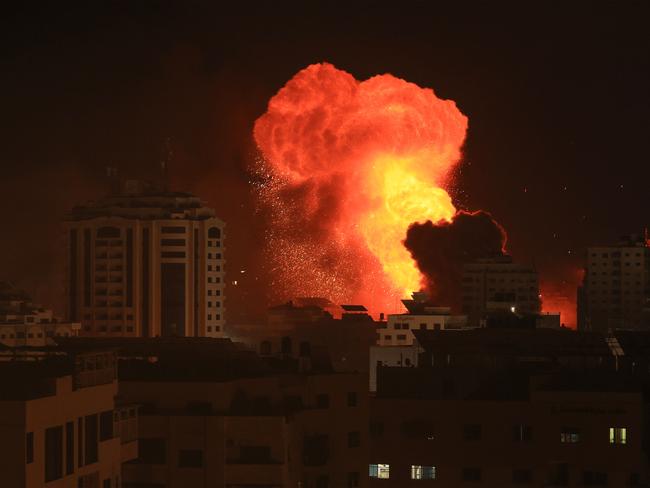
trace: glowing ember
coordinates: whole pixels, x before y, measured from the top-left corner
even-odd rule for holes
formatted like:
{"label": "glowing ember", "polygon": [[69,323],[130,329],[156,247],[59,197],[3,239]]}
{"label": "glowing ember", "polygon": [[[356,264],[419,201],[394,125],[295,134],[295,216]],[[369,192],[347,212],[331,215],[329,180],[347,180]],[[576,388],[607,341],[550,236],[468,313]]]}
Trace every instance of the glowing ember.
{"label": "glowing ember", "polygon": [[311,295],[328,297],[335,301],[364,303],[373,311],[393,311],[399,308],[399,299],[421,288],[421,276],[403,243],[408,226],[414,222],[451,220],[456,211],[446,190],[450,171],[458,161],[467,126],[467,119],[457,108],[454,102],[437,98],[432,91],[389,75],[376,76],[362,82],[329,64],[315,64],[299,72],[270,100],[267,112],[255,122],[254,136],[263,156],[259,170],[266,177],[260,190],[262,201],[270,208],[273,224],[268,236],[268,248],[275,275],[276,298]]}

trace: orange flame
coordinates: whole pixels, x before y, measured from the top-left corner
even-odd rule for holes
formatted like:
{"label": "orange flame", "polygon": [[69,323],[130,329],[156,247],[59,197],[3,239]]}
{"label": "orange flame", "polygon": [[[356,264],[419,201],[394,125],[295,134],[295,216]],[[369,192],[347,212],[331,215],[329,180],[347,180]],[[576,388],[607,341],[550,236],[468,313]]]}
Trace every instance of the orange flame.
{"label": "orange flame", "polygon": [[431,89],[422,88],[388,74],[377,76],[361,82],[330,64],[314,64],[299,72],[270,100],[267,112],[255,122],[254,136],[263,156],[262,168],[269,181],[261,190],[262,198],[272,210],[274,220],[269,240],[278,285],[286,295],[326,295],[339,302],[352,301],[369,304],[372,310],[395,311],[398,299],[420,289],[422,277],[402,243],[409,225],[414,222],[451,220],[456,210],[446,189],[450,171],[459,160],[468,121],[452,101],[438,99]]}

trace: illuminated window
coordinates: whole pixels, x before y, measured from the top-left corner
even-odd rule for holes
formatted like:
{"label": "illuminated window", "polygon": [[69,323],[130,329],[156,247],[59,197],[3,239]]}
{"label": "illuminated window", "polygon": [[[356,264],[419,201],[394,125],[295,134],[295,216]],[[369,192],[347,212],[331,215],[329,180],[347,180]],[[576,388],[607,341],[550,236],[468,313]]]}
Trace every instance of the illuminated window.
{"label": "illuminated window", "polygon": [[623,427],[609,427],[609,440],[610,444],[627,444],[627,428]]}
{"label": "illuminated window", "polygon": [[390,466],[387,464],[369,464],[369,477],[373,478],[384,479],[390,479]]}
{"label": "illuminated window", "polygon": [[411,479],[415,480],[430,479],[435,479],[436,470],[437,469],[433,466],[411,465]]}
{"label": "illuminated window", "polygon": [[574,428],[564,427],[561,432],[560,439],[562,443],[575,443],[579,442],[580,438],[580,431]]}

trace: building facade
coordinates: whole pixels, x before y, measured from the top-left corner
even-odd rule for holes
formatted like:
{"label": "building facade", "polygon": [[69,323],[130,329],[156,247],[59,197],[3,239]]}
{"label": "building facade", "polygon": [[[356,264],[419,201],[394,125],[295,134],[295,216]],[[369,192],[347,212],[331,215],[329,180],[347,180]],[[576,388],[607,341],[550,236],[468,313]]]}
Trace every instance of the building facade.
{"label": "building facade", "polygon": [[0,379],[2,383],[0,394],[0,469],[2,486],[21,488],[46,487],[121,488],[122,463],[137,458],[137,406],[116,406],[117,385],[114,356],[110,351],[69,356],[60,353],[52,357],[42,354],[29,357],[23,353],[20,361],[0,361]]}
{"label": "building facade", "polygon": [[478,325],[483,318],[490,312],[503,309],[522,314],[539,314],[541,307],[538,272],[533,267],[513,262],[509,255],[496,258],[482,259],[464,265],[461,288],[462,292],[461,301],[463,314],[467,314],[471,324]]}
{"label": "building facade", "polygon": [[303,351],[302,361],[286,355],[264,358],[234,345],[227,340],[200,343],[191,338],[185,343],[178,341],[165,350],[153,342],[147,354],[159,358],[154,362],[142,360],[143,350],[131,350],[132,360],[125,357],[120,369],[120,397],[141,405],[138,459],[126,464],[123,473],[124,487],[175,488],[295,487],[328,488],[338,487],[351,488],[367,486],[368,445],[368,400],[366,375],[357,373],[337,373],[326,367],[322,368]]}
{"label": "building facade", "polygon": [[99,201],[74,208],[66,223],[67,243],[67,277],[66,286],[68,319],[82,323],[81,335],[96,336],[153,337],[160,336],[197,336],[222,337],[225,320],[225,224],[196,197],[188,193],[168,192],[137,182],[127,182],[122,193],[113,194]]}
{"label": "building facade", "polygon": [[587,249],[585,276],[580,292],[579,309],[579,327],[583,329],[605,332],[610,329],[635,329],[648,328],[650,324],[650,249],[645,238],[631,236],[612,246],[592,247]]}
{"label": "building facade", "polygon": [[616,342],[599,334],[547,329],[492,329],[483,328],[461,332],[415,331],[420,350],[416,366],[378,367],[376,395],[370,399],[370,486],[398,487],[421,486],[428,483],[441,487],[473,486],[500,487],[532,486],[541,487],[579,486],[648,486],[647,425],[647,400],[644,393],[650,381],[646,359],[649,337],[629,334],[618,337]]}

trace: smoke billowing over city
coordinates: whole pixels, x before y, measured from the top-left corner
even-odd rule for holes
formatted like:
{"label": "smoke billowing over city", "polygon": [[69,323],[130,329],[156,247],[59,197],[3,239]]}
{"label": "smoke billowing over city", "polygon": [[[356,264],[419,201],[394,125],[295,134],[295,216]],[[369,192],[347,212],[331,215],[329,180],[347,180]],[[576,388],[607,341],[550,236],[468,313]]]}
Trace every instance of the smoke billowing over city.
{"label": "smoke billowing over city", "polygon": [[0,173],[0,487],[157,488],[323,488],[649,486],[650,397],[650,236],[645,205],[650,74],[647,2],[544,2],[360,2],[341,4],[317,2],[152,2],[12,5],[3,9],[3,138]]}

